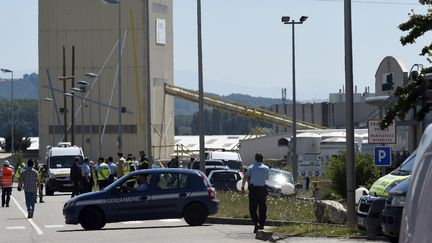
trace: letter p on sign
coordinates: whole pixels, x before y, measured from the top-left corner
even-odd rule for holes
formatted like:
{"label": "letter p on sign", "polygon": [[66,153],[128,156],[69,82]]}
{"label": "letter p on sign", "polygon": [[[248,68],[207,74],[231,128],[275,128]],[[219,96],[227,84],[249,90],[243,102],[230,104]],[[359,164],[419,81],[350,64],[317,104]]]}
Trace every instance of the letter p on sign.
{"label": "letter p on sign", "polygon": [[374,161],[376,166],[390,166],[391,164],[391,147],[387,146],[378,146],[374,148]]}

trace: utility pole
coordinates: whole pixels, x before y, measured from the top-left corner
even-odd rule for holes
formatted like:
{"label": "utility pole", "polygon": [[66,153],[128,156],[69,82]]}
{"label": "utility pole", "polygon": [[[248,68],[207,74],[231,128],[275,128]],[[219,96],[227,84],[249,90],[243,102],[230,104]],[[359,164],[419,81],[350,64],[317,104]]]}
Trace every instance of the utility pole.
{"label": "utility pole", "polygon": [[346,144],[347,158],[346,165],[347,187],[347,222],[349,227],[354,228],[356,224],[355,201],[355,175],[354,152],[354,133],[353,110],[353,64],[352,41],[352,32],[351,9],[351,0],[344,0],[344,16],[345,46],[345,64],[346,106]]}

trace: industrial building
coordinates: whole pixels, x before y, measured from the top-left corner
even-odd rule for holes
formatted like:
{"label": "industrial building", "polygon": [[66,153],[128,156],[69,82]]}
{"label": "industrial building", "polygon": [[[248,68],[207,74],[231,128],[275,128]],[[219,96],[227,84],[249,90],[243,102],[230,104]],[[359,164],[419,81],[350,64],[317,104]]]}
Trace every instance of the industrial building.
{"label": "industrial building", "polygon": [[[82,147],[86,155],[90,157],[116,155],[119,150],[125,153],[137,154],[140,150],[151,151],[148,141],[149,131],[152,145],[156,146],[155,157],[166,157],[173,152],[173,148],[165,145],[174,145],[174,125],[173,98],[164,94],[164,83],[173,84],[173,12],[172,0],[131,0],[125,1],[103,0],[39,0],[39,63],[40,85],[39,115],[40,151],[39,157],[44,158],[47,145],[54,145],[63,140]],[[121,58],[119,58],[119,41],[121,45]]]}

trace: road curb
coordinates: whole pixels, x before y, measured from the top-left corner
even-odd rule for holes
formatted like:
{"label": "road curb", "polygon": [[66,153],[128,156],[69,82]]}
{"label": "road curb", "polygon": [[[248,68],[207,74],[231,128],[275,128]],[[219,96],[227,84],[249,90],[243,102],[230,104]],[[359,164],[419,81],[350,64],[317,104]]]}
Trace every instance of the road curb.
{"label": "road curb", "polygon": [[[207,223],[218,224],[224,224],[243,225],[253,225],[253,223],[251,219],[240,218],[218,217],[208,217],[207,222],[206,220]],[[338,227],[345,227],[345,225],[331,224],[320,223],[314,222],[308,222],[290,221],[268,220],[266,222],[266,226],[275,226],[294,225],[305,224],[318,225],[322,225]]]}

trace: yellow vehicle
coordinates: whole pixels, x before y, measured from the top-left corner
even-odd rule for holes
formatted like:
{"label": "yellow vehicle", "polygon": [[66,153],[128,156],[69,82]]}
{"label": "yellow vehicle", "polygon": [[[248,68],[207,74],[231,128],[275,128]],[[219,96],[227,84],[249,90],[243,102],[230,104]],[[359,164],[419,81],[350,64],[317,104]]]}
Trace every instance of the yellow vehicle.
{"label": "yellow vehicle", "polygon": [[414,151],[400,166],[390,173],[378,179],[371,187],[369,191],[369,194],[374,196],[387,197],[389,193],[389,191],[401,182],[407,179],[411,174],[415,159],[416,151]]}

